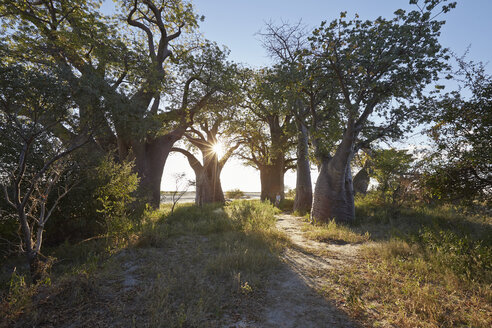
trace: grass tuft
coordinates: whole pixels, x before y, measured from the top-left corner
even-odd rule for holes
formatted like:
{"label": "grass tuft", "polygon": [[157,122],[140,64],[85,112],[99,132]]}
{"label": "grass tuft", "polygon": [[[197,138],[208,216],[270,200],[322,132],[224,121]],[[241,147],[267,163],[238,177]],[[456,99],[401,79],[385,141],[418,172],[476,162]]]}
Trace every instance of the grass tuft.
{"label": "grass tuft", "polygon": [[361,234],[355,232],[349,227],[344,225],[338,224],[333,220],[331,221],[325,224],[313,224],[305,223],[303,226],[303,231],[305,232],[305,236],[310,239],[322,242],[339,244],[358,243],[362,243],[367,241],[371,238],[368,232]]}

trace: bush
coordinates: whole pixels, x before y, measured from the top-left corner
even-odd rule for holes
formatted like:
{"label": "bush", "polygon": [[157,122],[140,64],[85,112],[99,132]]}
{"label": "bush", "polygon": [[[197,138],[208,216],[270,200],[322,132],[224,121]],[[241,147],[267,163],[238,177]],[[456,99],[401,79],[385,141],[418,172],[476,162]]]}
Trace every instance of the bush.
{"label": "bush", "polygon": [[482,281],[488,283],[492,282],[492,246],[483,245],[484,242],[480,240],[473,240],[470,236],[465,234],[461,236],[454,232],[449,230],[442,230],[436,231],[426,227],[420,232],[418,240],[420,244],[426,252],[430,260],[435,262],[444,269],[450,269],[457,275],[469,280]]}
{"label": "bush", "polygon": [[281,201],[278,207],[279,207],[280,210],[285,211],[292,211],[294,206],[294,201],[295,200],[286,198],[282,200]]}
{"label": "bush", "polygon": [[99,166],[96,170],[97,179],[103,183],[95,192],[95,196],[100,206],[98,212],[102,214],[104,219],[107,234],[111,236],[117,236],[127,232],[131,229],[132,225],[130,218],[132,213],[130,205],[136,199],[130,195],[137,190],[138,180],[137,174],[132,172],[133,167],[133,163],[127,162],[119,164],[114,161],[108,156]]}
{"label": "bush", "polygon": [[243,191],[242,191],[239,189],[232,189],[234,190],[227,191],[226,194],[226,198],[231,199],[239,199],[245,196]]}
{"label": "bush", "polygon": [[275,216],[279,211],[269,203],[256,200],[251,201],[249,200],[242,200],[233,202],[227,206],[226,205],[225,211],[233,221],[237,223],[242,228],[240,229],[246,231],[255,230],[268,229],[274,226],[276,220]]}
{"label": "bush", "polygon": [[286,192],[285,197],[293,199],[295,199],[296,191],[295,187],[294,189],[290,189]]}

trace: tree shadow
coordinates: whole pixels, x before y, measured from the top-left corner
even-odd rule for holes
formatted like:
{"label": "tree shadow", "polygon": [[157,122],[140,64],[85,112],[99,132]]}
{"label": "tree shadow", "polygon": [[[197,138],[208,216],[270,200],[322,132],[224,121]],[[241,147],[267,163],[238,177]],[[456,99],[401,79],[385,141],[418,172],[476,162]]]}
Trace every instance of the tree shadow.
{"label": "tree shadow", "polygon": [[[280,269],[273,274],[269,282],[263,313],[264,321],[262,327],[342,327],[362,327],[359,323],[352,318],[345,312],[337,307],[334,301],[330,301],[327,296],[323,297],[320,293],[325,293],[322,289],[322,278],[314,272],[308,272],[307,267],[311,266],[323,258],[295,250],[296,254],[293,258],[289,256],[284,257],[285,262]],[[323,271],[327,269],[327,265],[316,268],[315,266],[311,269]]]}

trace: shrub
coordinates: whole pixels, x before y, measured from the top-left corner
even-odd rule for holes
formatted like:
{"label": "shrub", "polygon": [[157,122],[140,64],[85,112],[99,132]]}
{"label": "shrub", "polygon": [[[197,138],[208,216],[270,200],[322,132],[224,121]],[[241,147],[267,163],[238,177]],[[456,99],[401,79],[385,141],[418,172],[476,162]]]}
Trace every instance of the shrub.
{"label": "shrub", "polygon": [[285,197],[293,199],[295,199],[296,191],[295,187],[294,189],[290,189],[285,193]]}
{"label": "shrub", "polygon": [[243,191],[242,191],[239,189],[232,189],[234,190],[227,191],[226,194],[226,198],[231,199],[239,199],[245,196]]}
{"label": "shrub", "polygon": [[240,225],[241,229],[246,231],[251,230],[269,229],[274,226],[276,220],[275,216],[279,211],[269,203],[256,200],[251,201],[249,200],[242,200],[233,202],[227,206],[226,205],[225,211],[229,216],[233,220]]}
{"label": "shrub", "polygon": [[295,200],[286,198],[282,200],[281,201],[278,206],[280,210],[285,211],[292,211],[294,206],[294,201]]}
{"label": "shrub", "polygon": [[95,194],[100,206],[98,212],[102,213],[107,231],[108,235],[115,236],[127,232],[131,229],[132,223],[130,219],[131,215],[131,210],[130,205],[136,199],[130,195],[137,189],[138,181],[137,174],[132,172],[133,164],[132,162],[117,163],[108,156],[99,166],[96,170],[97,178],[105,183],[97,189]]}
{"label": "shrub", "polygon": [[442,230],[436,231],[426,227],[420,232],[418,240],[426,251],[428,257],[443,268],[451,269],[456,274],[466,279],[479,281],[490,282],[492,275],[492,247],[483,244],[481,240],[474,240],[466,234],[461,236],[454,232],[449,230]]}

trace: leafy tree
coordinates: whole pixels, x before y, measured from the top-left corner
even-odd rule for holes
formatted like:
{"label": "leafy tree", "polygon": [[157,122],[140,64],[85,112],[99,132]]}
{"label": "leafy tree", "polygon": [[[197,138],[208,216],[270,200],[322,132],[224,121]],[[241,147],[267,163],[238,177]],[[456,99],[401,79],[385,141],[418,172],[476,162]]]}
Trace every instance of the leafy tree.
{"label": "leafy tree", "polygon": [[101,184],[96,190],[94,195],[97,199],[100,209],[97,211],[103,214],[106,232],[110,236],[118,238],[125,237],[125,233],[129,232],[132,227],[131,216],[131,203],[135,200],[132,194],[136,191],[138,184],[138,179],[137,174],[132,172],[133,168],[133,163],[116,163],[111,156],[107,156],[97,168],[95,173]]}
{"label": "leafy tree", "polygon": [[189,150],[173,146],[172,150],[181,153],[186,156],[190,165],[194,170],[196,177],[196,204],[200,206],[207,203],[221,202],[225,202],[224,194],[221,186],[220,175],[224,166],[241,144],[241,140],[237,137],[237,133],[241,126],[240,122],[235,119],[236,110],[235,103],[240,101],[236,98],[239,97],[238,90],[231,89],[230,93],[215,99],[209,104],[208,108],[198,115],[195,120],[196,124],[190,127],[185,134],[187,142],[201,153],[202,161],[200,162],[193,153]]}
{"label": "leafy tree", "polygon": [[[448,93],[441,99],[428,104],[433,110],[426,119],[433,122],[433,126],[427,131],[435,144],[436,148],[427,159],[428,165],[423,177],[423,184],[432,195],[448,201],[459,201],[470,202],[474,200],[491,200],[492,191],[492,77],[486,73],[483,64],[466,63],[462,58],[458,58],[459,69],[454,78],[460,83],[460,90]],[[468,97],[463,95],[467,93],[471,95]]]}
{"label": "leafy tree", "polygon": [[377,187],[381,200],[389,204],[395,204],[404,193],[406,188],[410,187],[408,182],[414,180],[413,175],[411,171],[411,167],[414,160],[412,154],[410,154],[405,150],[399,150],[391,148],[387,149],[374,150],[371,158],[373,175],[378,183]]}
{"label": "leafy tree", "polygon": [[288,157],[293,145],[292,138],[293,134],[292,115],[288,110],[288,102],[285,97],[282,85],[275,81],[274,71],[266,69],[255,72],[248,70],[245,73],[246,78],[244,84],[245,100],[243,106],[245,110],[242,118],[244,125],[241,135],[245,142],[241,149],[239,155],[248,164],[260,170],[261,188],[261,200],[269,199],[273,204],[278,194],[284,199],[284,174],[289,169],[295,168],[294,159]]}
{"label": "leafy tree", "polygon": [[294,204],[294,210],[300,213],[304,213],[310,210],[312,202],[312,191],[311,168],[309,157],[309,103],[304,87],[309,74],[301,68],[302,59],[301,55],[307,44],[307,34],[300,21],[296,24],[290,24],[283,22],[279,25],[275,25],[271,22],[266,24],[264,31],[260,32],[262,39],[263,46],[269,54],[277,63],[275,67],[277,71],[277,75],[276,83],[283,86],[286,91],[285,95],[290,101],[289,108],[294,120],[297,131],[296,136],[297,140],[296,159],[296,188]]}
{"label": "leafy tree", "polygon": [[44,269],[39,257],[43,241],[43,235],[46,223],[62,198],[69,192],[74,182],[67,179],[60,185],[61,178],[69,166],[71,153],[86,143],[88,139],[73,138],[69,143],[62,143],[52,132],[54,126],[76,119],[71,110],[72,104],[67,86],[46,72],[27,70],[18,66],[6,66],[1,65],[0,70],[0,129],[1,136],[0,147],[0,179],[6,202],[15,212],[22,234],[22,250],[28,260],[32,280],[36,283]]}
{"label": "leafy tree", "polygon": [[[314,30],[311,40],[311,53],[317,60],[327,81],[336,88],[329,89],[333,96],[325,111],[337,112],[343,123],[343,136],[332,152],[320,150],[319,154],[321,167],[314,194],[313,208],[311,214],[316,221],[326,221],[333,218],[341,222],[351,222],[355,217],[352,178],[350,163],[355,153],[360,149],[367,146],[376,140],[399,138],[409,126],[404,123],[416,120],[419,114],[417,102],[422,97],[425,87],[438,77],[438,72],[445,67],[446,51],[441,48],[438,41],[439,31],[444,22],[435,20],[431,11],[440,5],[440,1],[425,1],[425,8],[408,12],[397,10],[393,19],[379,18],[373,21],[345,20],[346,14],[342,13],[340,18],[329,23],[323,22],[320,27]],[[440,8],[445,12],[455,5],[451,4]],[[328,121],[332,115],[326,115]]]}
{"label": "leafy tree", "polygon": [[[209,42],[196,47],[190,43],[177,41],[184,30],[191,37],[199,19],[188,1],[161,1],[143,0],[118,2],[122,13],[116,17],[105,17],[98,13],[99,1],[43,1],[2,2],[0,8],[3,20],[10,26],[7,37],[17,41],[12,44],[12,60],[21,57],[33,63],[48,63],[60,68],[60,76],[70,84],[73,97],[80,109],[81,121],[94,120],[100,124],[100,132],[93,142],[104,152],[117,148],[120,160],[127,159],[134,160],[140,179],[140,192],[154,207],[158,206],[160,198],[160,183],[165,162],[174,143],[182,137],[187,127],[191,124],[193,115],[202,108],[210,97],[220,89],[220,83],[226,80],[219,73],[225,69],[223,52]],[[177,104],[177,96],[180,100],[179,105],[161,108],[161,98]],[[64,126],[59,126],[61,134]]]}

